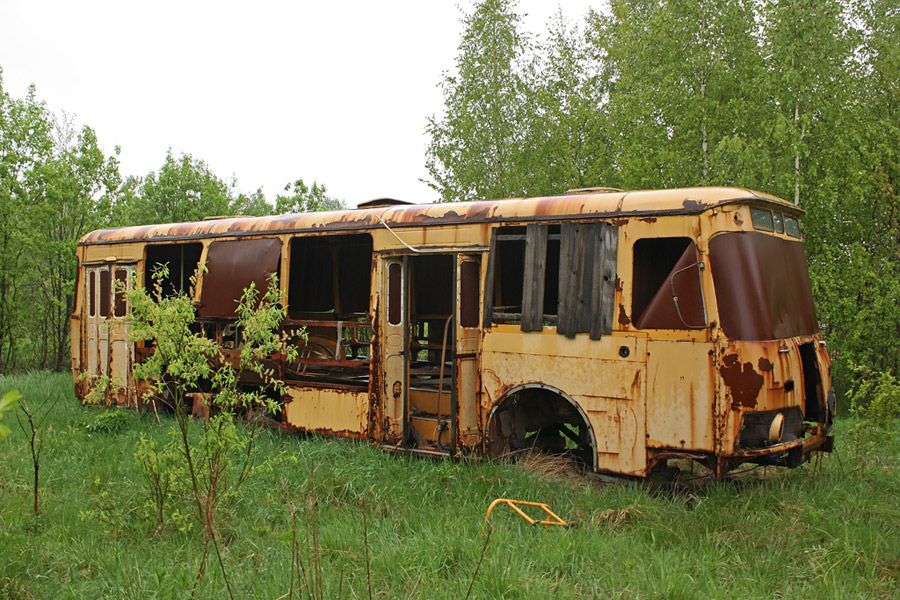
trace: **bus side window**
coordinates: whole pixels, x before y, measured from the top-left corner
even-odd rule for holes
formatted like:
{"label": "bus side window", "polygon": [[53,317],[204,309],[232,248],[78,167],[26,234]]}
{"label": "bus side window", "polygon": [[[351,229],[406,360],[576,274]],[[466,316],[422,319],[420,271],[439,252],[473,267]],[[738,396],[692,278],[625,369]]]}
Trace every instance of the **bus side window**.
{"label": "bus side window", "polygon": [[115,274],[114,305],[114,317],[124,317],[126,314],[126,300],[125,296],[128,283],[127,278],[127,271],[124,269],[116,269]]}
{"label": "bus side window", "polygon": [[700,269],[696,245],[688,238],[648,238],[635,241],[633,254],[634,258],[632,289],[632,314],[635,327],[642,329],[688,329],[705,327],[706,319],[700,277]]}
{"label": "bus side window", "polygon": [[[144,276],[145,288],[149,293],[154,294],[156,284],[160,285],[160,290],[164,298],[191,291],[191,279],[197,270],[202,250],[202,243],[190,243],[164,244],[151,244],[146,247]],[[168,276],[159,279],[153,275],[162,267],[166,267]]]}

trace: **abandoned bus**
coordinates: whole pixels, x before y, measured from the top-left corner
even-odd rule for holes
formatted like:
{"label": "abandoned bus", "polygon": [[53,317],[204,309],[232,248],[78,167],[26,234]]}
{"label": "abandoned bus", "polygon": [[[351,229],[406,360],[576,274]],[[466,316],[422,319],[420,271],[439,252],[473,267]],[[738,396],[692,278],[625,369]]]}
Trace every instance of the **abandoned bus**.
{"label": "abandoned bus", "polygon": [[816,452],[831,451],[830,428],[835,409],[828,354],[816,320],[799,221],[801,209],[776,197],[744,189],[712,188],[630,191],[595,188],[550,197],[419,205],[389,200],[373,201],[353,210],[106,229],[86,234],[78,245],[79,283],[72,323],[73,368],[78,395],[84,399],[93,376],[106,376],[116,383],[109,400],[130,406],[139,402],[141,393],[131,375],[132,365],[153,350],[129,340],[126,302],[117,281],[149,286],[155,266],[167,264],[166,291],[187,290],[199,264],[206,267],[194,290],[198,326],[228,353],[238,352],[240,338],[234,327],[236,302],[244,288],[277,273],[288,332],[304,326],[308,334],[295,361],[272,357],[287,388],[280,417],[284,428],[367,440],[394,451],[451,456],[469,452],[498,456],[529,448],[572,454],[593,470],[644,477],[670,459],[687,458],[703,463],[720,476],[744,462],[798,466]]}

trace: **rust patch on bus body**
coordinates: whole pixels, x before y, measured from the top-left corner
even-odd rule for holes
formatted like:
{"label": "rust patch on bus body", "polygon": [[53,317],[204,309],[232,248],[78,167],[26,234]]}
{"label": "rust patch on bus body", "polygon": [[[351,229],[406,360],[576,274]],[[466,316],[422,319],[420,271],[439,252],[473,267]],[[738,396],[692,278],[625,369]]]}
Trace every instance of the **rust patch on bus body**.
{"label": "rust patch on bus body", "polygon": [[618,321],[620,325],[625,326],[629,325],[632,322],[626,313],[624,305],[620,304],[619,307],[619,312]]}
{"label": "rust patch on bus body", "polygon": [[761,372],[772,372],[774,366],[772,362],[765,357],[760,357],[758,363],[758,367]]}
{"label": "rust patch on bus body", "polygon": [[731,391],[732,404],[736,409],[740,406],[747,408],[754,408],[757,404],[757,399],[764,381],[764,377],[753,369],[752,363],[748,362],[741,364],[738,354],[729,354],[723,357],[722,365],[719,370],[725,384]]}

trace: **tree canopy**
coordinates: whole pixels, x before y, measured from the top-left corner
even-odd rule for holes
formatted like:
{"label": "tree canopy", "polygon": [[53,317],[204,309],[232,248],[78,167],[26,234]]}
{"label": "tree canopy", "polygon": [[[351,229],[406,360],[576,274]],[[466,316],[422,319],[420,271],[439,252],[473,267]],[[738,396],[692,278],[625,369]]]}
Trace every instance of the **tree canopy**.
{"label": "tree canopy", "polygon": [[69,320],[74,308],[76,269],[75,249],[79,239],[91,230],[103,227],[198,220],[215,215],[267,215],[279,211],[317,211],[344,207],[342,202],[328,195],[324,185],[315,182],[310,188],[299,178],[285,187],[286,195],[279,195],[272,204],[259,190],[248,194],[238,190],[236,180],[228,182],[218,177],[203,160],[186,153],[177,156],[168,151],[160,168],[143,176],[121,175],[117,147],[107,156],[91,126],[78,126],[74,116],[66,113],[52,114],[38,97],[33,85],[24,99],[13,98],[4,88],[0,69],[0,373],[29,368],[62,370],[69,367]]}
{"label": "tree canopy", "polygon": [[558,14],[536,40],[523,32],[515,0],[480,0],[461,18],[465,29],[454,67],[442,78],[445,110],[427,121],[429,182],[445,201],[492,197],[559,194],[572,187],[607,186],[635,189],[704,185],[735,185],[774,193],[805,208],[806,245],[820,321],[833,353],[838,389],[847,390],[861,366],[898,375],[900,304],[898,202],[900,130],[900,9],[891,0],[612,0],[606,12],[591,11],[577,24]]}

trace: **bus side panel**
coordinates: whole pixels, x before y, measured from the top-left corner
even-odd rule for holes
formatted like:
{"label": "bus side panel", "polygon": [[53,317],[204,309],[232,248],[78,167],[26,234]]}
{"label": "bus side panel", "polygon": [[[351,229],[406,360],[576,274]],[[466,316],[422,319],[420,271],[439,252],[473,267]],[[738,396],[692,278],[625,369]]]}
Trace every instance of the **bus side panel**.
{"label": "bus side panel", "polygon": [[323,389],[319,388],[290,386],[287,390],[284,412],[284,423],[289,428],[335,436],[361,438],[366,437],[369,419],[369,390]]}
{"label": "bus side panel", "polygon": [[560,391],[573,400],[587,417],[595,439],[598,470],[637,475],[644,475],[647,465],[645,429],[646,365],[647,340],[642,337],[604,336],[600,341],[593,341],[585,334],[568,339],[553,332],[524,334],[516,328],[503,332],[492,330],[485,335],[482,357],[482,410],[485,415],[513,389],[537,384]]}
{"label": "bus side panel", "polygon": [[653,340],[648,343],[649,355],[648,364],[649,390],[647,404],[647,425],[648,447],[659,448],[708,451],[714,450],[713,413],[715,383],[713,376],[713,358],[710,354],[711,345],[687,341]]}

